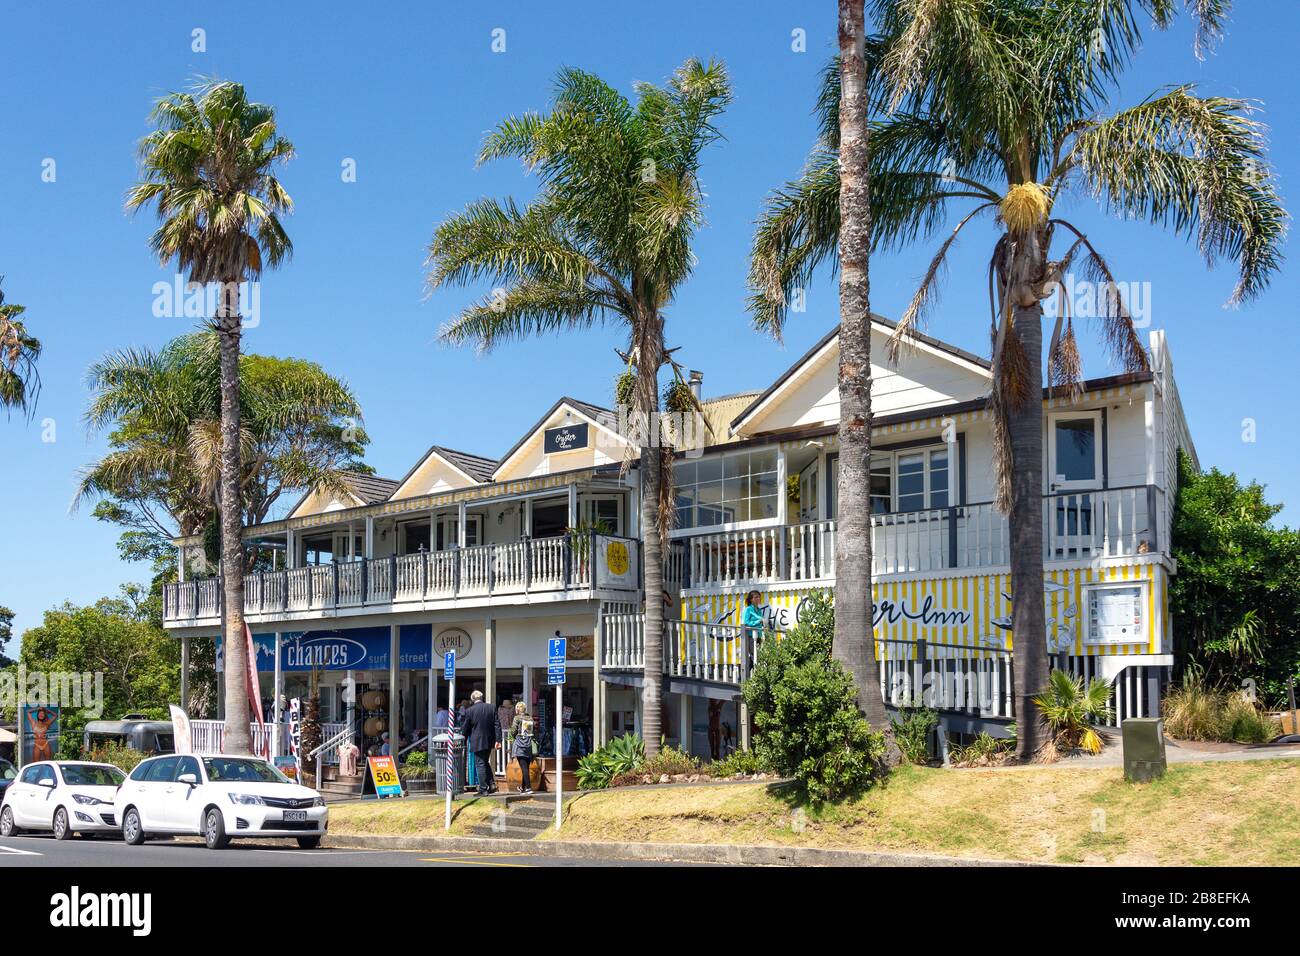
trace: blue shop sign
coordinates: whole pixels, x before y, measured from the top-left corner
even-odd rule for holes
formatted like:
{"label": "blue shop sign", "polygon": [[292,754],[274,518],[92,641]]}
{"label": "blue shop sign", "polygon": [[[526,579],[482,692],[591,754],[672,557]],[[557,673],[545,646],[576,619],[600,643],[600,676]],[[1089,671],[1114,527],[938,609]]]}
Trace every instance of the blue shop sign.
{"label": "blue shop sign", "polygon": [[[281,668],[284,672],[322,670],[389,670],[390,632],[387,626],[361,628],[319,630],[300,632],[282,632]],[[399,635],[399,670],[426,670],[441,663],[441,658],[434,659],[431,653],[432,628],[430,624],[401,625]],[[275,665],[275,634],[255,633],[253,637],[257,657],[256,666],[259,672],[273,672]],[[216,652],[217,671],[223,670],[222,640],[218,637]]]}

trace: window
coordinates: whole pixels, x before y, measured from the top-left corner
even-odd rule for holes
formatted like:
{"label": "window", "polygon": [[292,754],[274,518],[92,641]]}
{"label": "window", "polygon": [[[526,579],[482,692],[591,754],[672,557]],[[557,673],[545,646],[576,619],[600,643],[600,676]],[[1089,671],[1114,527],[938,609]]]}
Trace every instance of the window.
{"label": "window", "polygon": [[146,778],[148,782],[170,782],[174,780],[176,767],[178,763],[178,757],[167,757],[160,759],[153,763]]}
{"label": "window", "polygon": [[682,462],[675,466],[677,528],[681,529],[711,527],[741,523],[774,520],[778,513],[778,488],[777,455],[775,449]]}
{"label": "window", "polygon": [[41,765],[33,765],[24,769],[20,778],[20,782],[24,784],[35,785],[40,775],[42,769]]}
{"label": "window", "polygon": [[210,782],[261,782],[276,783],[291,782],[282,773],[262,760],[243,758],[209,757],[203,760]]}
{"label": "window", "polygon": [[[949,448],[942,446],[891,451],[882,449],[871,453],[869,480],[872,513],[879,514],[945,508],[956,501],[950,489],[955,488],[955,476],[951,475]],[[827,491],[830,517],[837,517],[838,455],[830,458],[829,479]]]}
{"label": "window", "polygon": [[1086,642],[1090,644],[1124,644],[1143,643],[1147,642],[1145,584],[1095,585],[1085,587],[1085,602],[1087,617]]}
{"label": "window", "polygon": [[1099,487],[1101,482],[1101,412],[1085,412],[1053,417],[1049,439],[1050,443],[1049,456],[1051,464],[1050,478],[1052,490],[1086,489]]}
{"label": "window", "polygon": [[90,786],[120,786],[125,779],[125,775],[115,767],[100,765],[70,764],[62,764],[61,769],[65,784],[71,786],[85,785]]}
{"label": "window", "polygon": [[177,781],[183,774],[193,774],[198,782],[202,784],[202,777],[197,759],[191,756],[184,756],[179,759],[175,775]]}
{"label": "window", "polygon": [[130,780],[139,782],[146,780],[157,761],[144,761],[137,765],[128,776]]}

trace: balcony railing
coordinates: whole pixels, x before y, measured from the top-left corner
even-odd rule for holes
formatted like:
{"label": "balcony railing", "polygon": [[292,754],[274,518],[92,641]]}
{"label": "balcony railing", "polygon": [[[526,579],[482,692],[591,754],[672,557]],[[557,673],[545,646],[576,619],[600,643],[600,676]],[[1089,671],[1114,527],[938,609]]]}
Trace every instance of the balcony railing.
{"label": "balcony railing", "polygon": [[[678,539],[685,549],[683,564],[684,588],[701,588],[757,583],[828,580],[835,577],[836,521],[825,520],[794,525],[732,531]],[[1007,517],[997,512],[991,502],[917,511],[872,515],[871,524],[873,574],[884,575],[996,566],[1009,564],[1010,549]],[[1044,497],[1044,558],[1048,561],[1119,557],[1157,551],[1164,540],[1162,491],[1151,485],[1101,490],[1058,493]]]}
{"label": "balcony railing", "polygon": [[[246,614],[269,614],[391,605],[415,602],[592,589],[595,535],[581,534],[369,559],[245,574],[244,609]],[[164,594],[164,620],[181,621],[221,618],[220,580],[212,578],[165,585]],[[632,548],[638,542],[624,538]]]}
{"label": "balcony railing", "polygon": [[[968,645],[892,639],[876,641],[880,686],[885,701],[892,707],[924,707],[1001,719],[1013,718],[1013,658],[1005,649]],[[662,672],[667,676],[738,687],[751,675],[764,641],[784,638],[784,631],[678,620],[664,621]],[[608,671],[644,672],[644,614],[624,613],[602,616],[602,669]]]}

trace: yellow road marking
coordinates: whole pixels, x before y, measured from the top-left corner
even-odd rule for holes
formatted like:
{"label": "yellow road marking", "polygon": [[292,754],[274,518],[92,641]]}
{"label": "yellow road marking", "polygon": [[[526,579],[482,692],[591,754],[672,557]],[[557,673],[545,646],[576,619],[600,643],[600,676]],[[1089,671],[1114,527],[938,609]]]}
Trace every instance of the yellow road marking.
{"label": "yellow road marking", "polygon": [[[531,866],[533,864],[501,862],[490,860],[473,859],[466,857],[435,857],[431,858],[420,858],[420,862],[435,862],[439,863],[477,865],[498,867],[523,868]],[[508,856],[513,854],[501,854],[501,856]]]}

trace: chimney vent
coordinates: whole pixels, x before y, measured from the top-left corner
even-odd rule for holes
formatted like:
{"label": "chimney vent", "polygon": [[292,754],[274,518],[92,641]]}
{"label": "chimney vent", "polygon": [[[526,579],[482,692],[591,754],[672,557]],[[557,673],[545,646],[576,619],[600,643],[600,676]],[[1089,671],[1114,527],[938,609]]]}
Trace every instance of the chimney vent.
{"label": "chimney vent", "polygon": [[703,372],[696,370],[689,371],[689,387],[698,402],[701,398]]}

